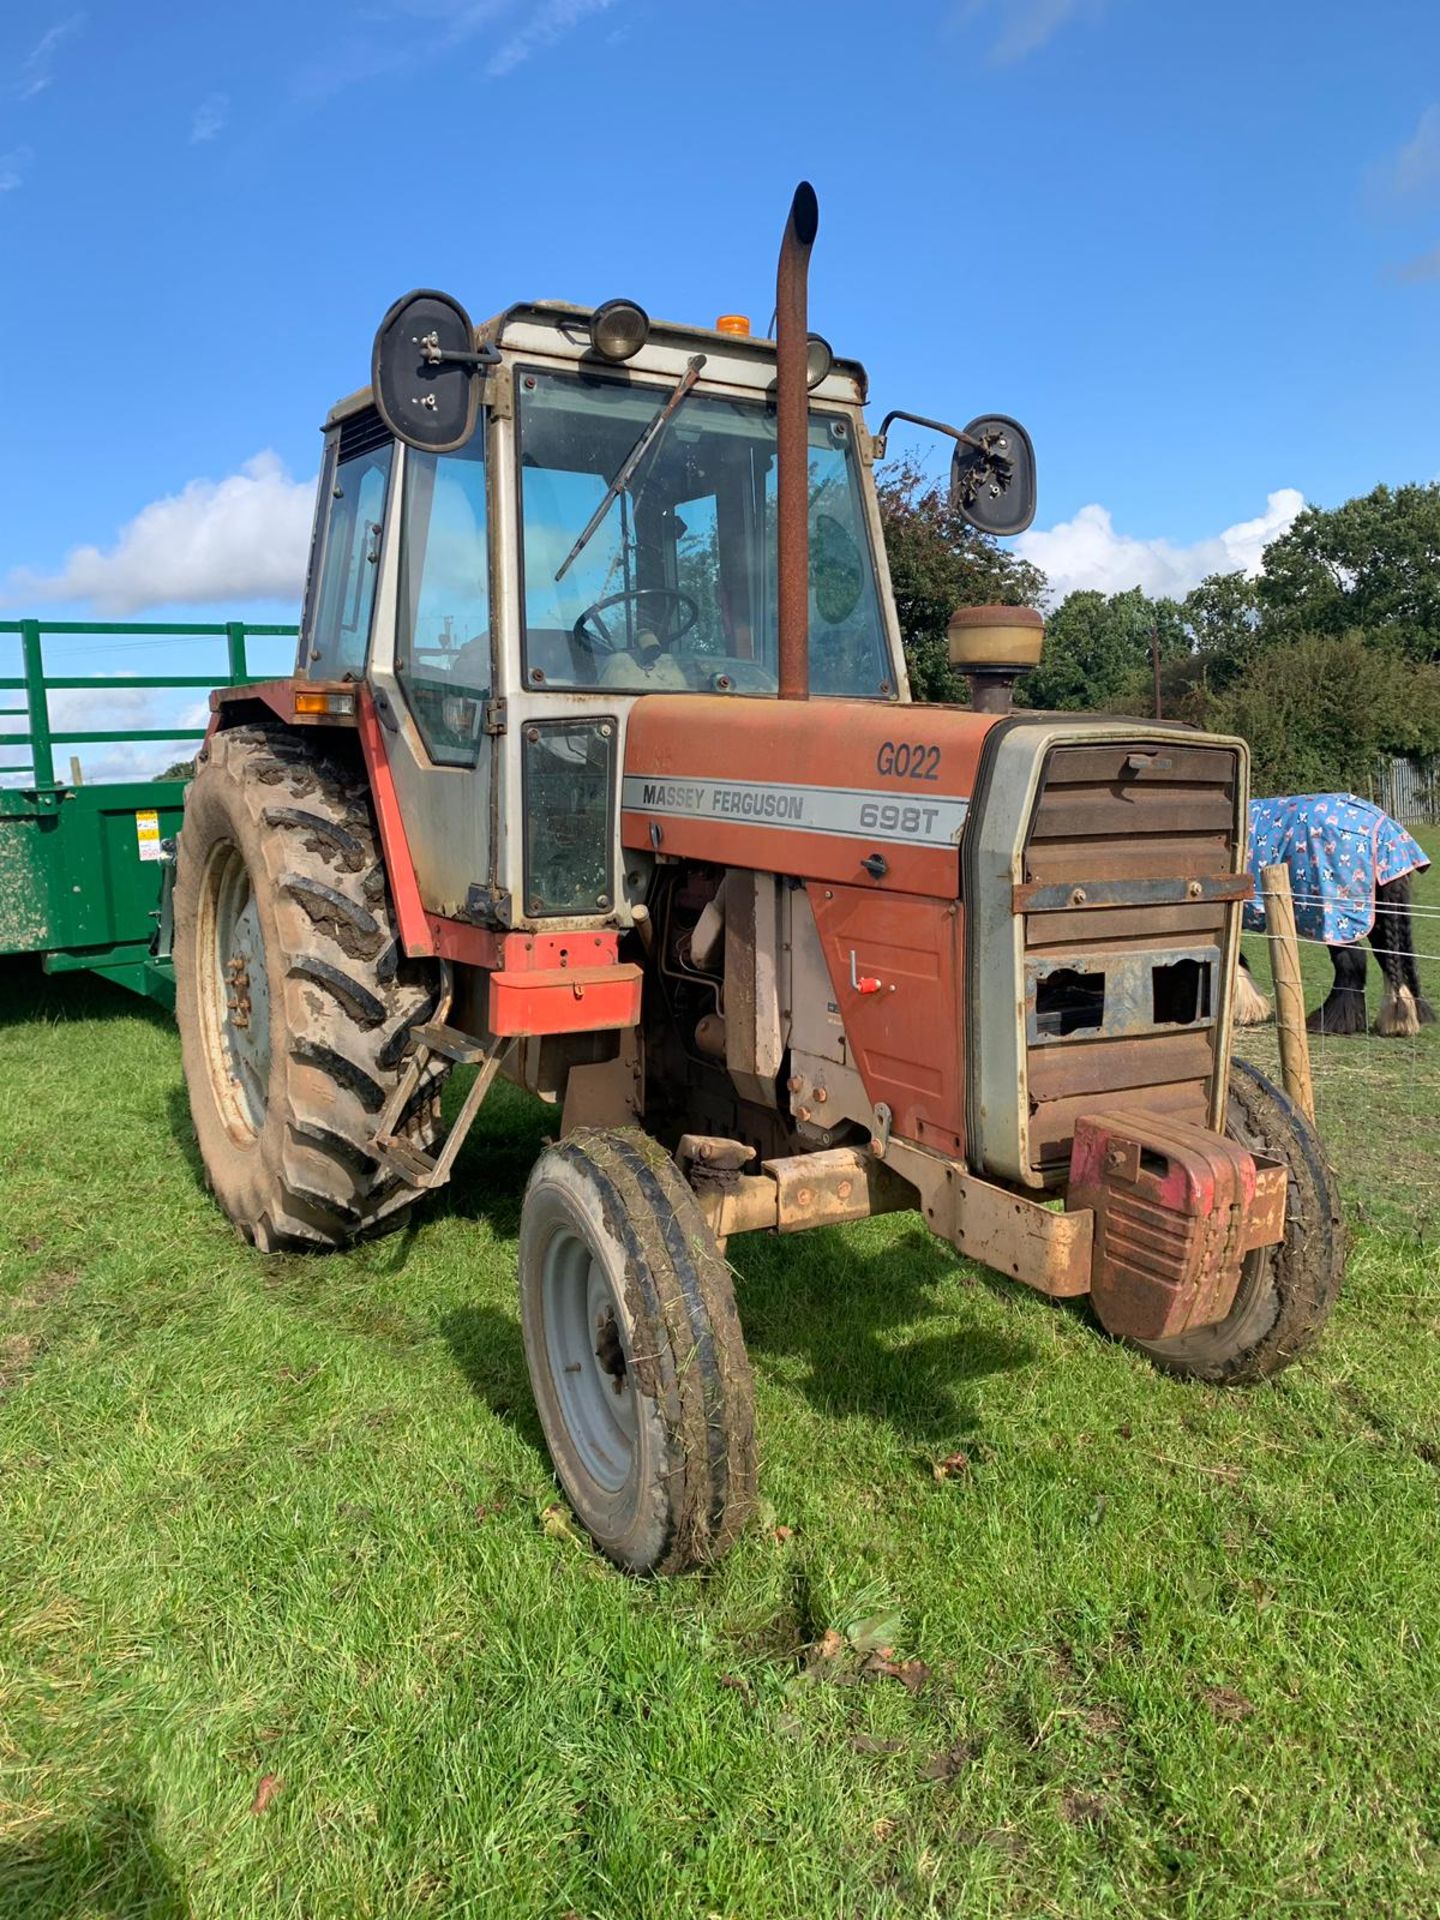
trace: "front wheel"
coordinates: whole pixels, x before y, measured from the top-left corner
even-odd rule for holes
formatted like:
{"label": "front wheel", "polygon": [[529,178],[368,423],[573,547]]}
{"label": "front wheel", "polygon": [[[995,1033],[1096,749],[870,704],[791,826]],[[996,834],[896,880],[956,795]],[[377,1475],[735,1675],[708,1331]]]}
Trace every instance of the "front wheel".
{"label": "front wheel", "polygon": [[730,1545],[754,1509],[756,1482],[753,1389],[728,1271],[689,1186],[661,1147],[636,1129],[580,1130],[543,1152],[528,1182],[520,1226],[519,1267],[523,1337],[532,1385],[556,1472],[577,1516],[605,1555],[636,1575],[674,1573],[715,1561]]}
{"label": "front wheel", "polygon": [[1228,1096],[1226,1134],[1240,1145],[1283,1162],[1287,1171],[1286,1222],[1284,1240],[1248,1254],[1232,1308],[1223,1321],[1158,1341],[1138,1342],[1167,1371],[1218,1383],[1246,1385],[1277,1373],[1314,1345],[1328,1317],[1344,1276],[1344,1235],[1335,1180],[1316,1132],[1287,1095],[1249,1062],[1237,1059],[1232,1066]]}

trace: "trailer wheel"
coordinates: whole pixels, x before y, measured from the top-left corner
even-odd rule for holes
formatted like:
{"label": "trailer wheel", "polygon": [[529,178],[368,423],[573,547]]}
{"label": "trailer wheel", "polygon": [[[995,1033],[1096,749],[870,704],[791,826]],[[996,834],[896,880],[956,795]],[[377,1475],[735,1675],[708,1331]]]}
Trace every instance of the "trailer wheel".
{"label": "trailer wheel", "polygon": [[753,1510],[756,1486],[753,1386],[727,1268],[689,1187],[662,1148],[638,1130],[578,1131],[543,1152],[529,1179],[521,1218],[519,1256],[522,1329],[533,1388],[556,1472],[576,1514],[603,1552],[621,1568],[638,1575],[680,1572],[713,1561],[731,1544]]}
{"label": "trailer wheel", "polygon": [[1166,1371],[1223,1384],[1249,1384],[1279,1372],[1315,1344],[1337,1296],[1344,1270],[1344,1235],[1335,1180],[1316,1132],[1286,1094],[1249,1062],[1237,1059],[1231,1069],[1226,1132],[1237,1143],[1282,1161],[1288,1171],[1285,1239],[1248,1255],[1232,1310],[1222,1322],[1158,1341],[1140,1343]]}
{"label": "trailer wheel", "polygon": [[[368,1149],[375,1122],[412,1049],[410,1029],[436,1009],[439,976],[431,966],[400,959],[366,781],[293,731],[247,725],[213,737],[187,793],[174,895],[177,1014],[192,1116],[208,1182],[230,1219],[262,1251],[336,1248],[402,1214],[416,1194],[380,1168]],[[428,1153],[438,1144],[443,1064],[423,1078],[404,1126],[408,1137]]]}

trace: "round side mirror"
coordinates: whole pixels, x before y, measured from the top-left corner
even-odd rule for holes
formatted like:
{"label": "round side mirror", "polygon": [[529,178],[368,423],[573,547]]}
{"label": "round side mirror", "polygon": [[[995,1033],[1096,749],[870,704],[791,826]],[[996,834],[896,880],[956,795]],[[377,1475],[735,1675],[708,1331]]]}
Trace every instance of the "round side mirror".
{"label": "round side mirror", "polygon": [[952,459],[951,502],[971,525],[985,534],[1007,536],[1023,532],[1033,521],[1036,508],[1036,471],[1033,445],[1027,431],[1011,417],[997,415],[977,417],[965,430],[965,438],[958,442]]}
{"label": "round side mirror", "polygon": [[391,306],[376,332],[372,353],[372,388],[376,407],[387,427],[406,444],[431,452],[452,452],[468,442],[476,427],[481,389],[479,367],[488,356],[476,352],[473,329],[465,310],[451,297],[433,290],[416,290]]}

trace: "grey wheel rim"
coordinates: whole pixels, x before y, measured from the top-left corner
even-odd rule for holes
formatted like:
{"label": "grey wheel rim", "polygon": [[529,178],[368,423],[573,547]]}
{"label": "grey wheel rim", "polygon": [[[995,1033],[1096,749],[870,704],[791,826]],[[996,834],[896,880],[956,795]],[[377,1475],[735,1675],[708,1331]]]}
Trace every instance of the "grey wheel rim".
{"label": "grey wheel rim", "polygon": [[552,1234],[543,1256],[541,1286],[548,1368],[570,1443],[589,1477],[608,1493],[619,1492],[632,1475],[637,1435],[637,1410],[623,1323],[608,1276],[580,1234],[561,1229]]}
{"label": "grey wheel rim", "polygon": [[201,938],[202,1017],[212,1080],[231,1131],[252,1137],[260,1132],[266,1118],[271,1061],[270,1008],[263,935],[255,896],[243,857],[234,845],[216,847],[203,890]]}

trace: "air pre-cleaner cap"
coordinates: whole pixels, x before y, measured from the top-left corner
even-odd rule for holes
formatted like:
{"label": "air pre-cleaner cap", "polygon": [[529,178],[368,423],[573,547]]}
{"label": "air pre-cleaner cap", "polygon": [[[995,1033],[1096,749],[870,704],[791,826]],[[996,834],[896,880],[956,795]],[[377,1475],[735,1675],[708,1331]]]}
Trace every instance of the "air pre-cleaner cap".
{"label": "air pre-cleaner cap", "polygon": [[995,604],[957,609],[950,619],[947,632],[948,653],[951,664],[968,669],[1002,668],[1029,669],[1040,661],[1045,626],[1042,615],[1031,607]]}

